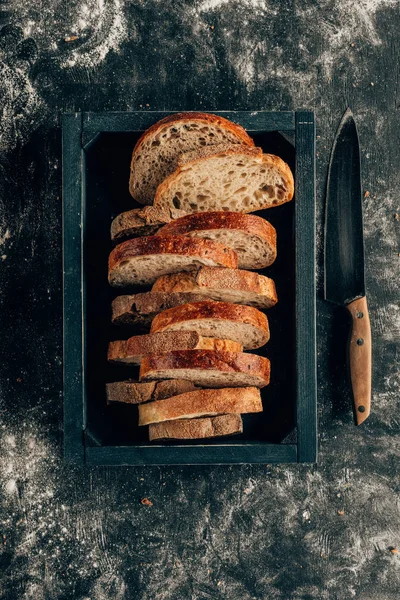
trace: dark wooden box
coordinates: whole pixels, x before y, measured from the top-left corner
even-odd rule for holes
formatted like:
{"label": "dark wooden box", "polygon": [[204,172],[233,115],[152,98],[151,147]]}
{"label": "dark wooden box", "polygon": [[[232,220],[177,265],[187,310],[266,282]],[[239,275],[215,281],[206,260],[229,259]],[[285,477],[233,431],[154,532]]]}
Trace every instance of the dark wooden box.
{"label": "dark wooden box", "polygon": [[63,251],[64,325],[64,459],[75,464],[109,465],[214,464],[316,462],[317,452],[316,394],[315,287],[315,120],[312,112],[216,112],[242,125],[265,151],[279,155],[290,165],[295,175],[295,200],[285,205],[260,213],[276,227],[278,238],[278,259],[265,273],[276,281],[279,303],[268,312],[272,340],[259,352],[271,358],[271,384],[262,391],[264,410],[262,414],[244,416],[244,433],[240,436],[218,440],[152,444],[148,440],[147,428],[137,427],[137,407],[126,405],[106,405],[105,382],[137,376],[135,368],[108,366],[106,359],[108,341],[121,335],[110,325],[110,303],[119,292],[110,288],[107,281],[107,260],[111,247],[109,228],[114,215],[135,206],[128,192],[129,167],[132,148],[144,129],[170,113],[161,112],[101,113],[76,113],[63,115]]}

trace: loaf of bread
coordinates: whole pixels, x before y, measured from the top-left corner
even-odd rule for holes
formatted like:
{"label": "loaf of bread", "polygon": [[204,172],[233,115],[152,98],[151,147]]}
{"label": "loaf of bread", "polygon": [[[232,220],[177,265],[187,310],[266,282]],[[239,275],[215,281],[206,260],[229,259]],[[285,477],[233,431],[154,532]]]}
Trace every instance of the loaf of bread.
{"label": "loaf of bread", "polygon": [[197,390],[166,399],[139,405],[139,426],[143,425],[184,418],[190,419],[205,416],[214,416],[220,414],[233,413],[237,414],[262,412],[262,405],[260,391],[254,387],[241,388],[209,389]]}
{"label": "loaf of bread", "polygon": [[255,144],[242,127],[220,116],[193,112],[171,115],[151,126],[139,139],[132,154],[129,188],[131,194],[135,200],[142,204],[152,204],[157,187],[167,176],[174,172],[177,167],[179,157],[182,153],[199,150],[208,145],[230,145],[243,144],[251,147]]}
{"label": "loaf of bread", "polygon": [[235,341],[204,337],[195,331],[171,331],[134,336],[126,340],[121,340],[110,342],[108,350],[108,361],[113,363],[127,365],[140,364],[143,357],[148,354],[159,354],[176,350],[204,349],[239,352],[243,350],[243,346],[240,342]]}
{"label": "loaf of bread", "polygon": [[[212,300],[247,305],[262,309],[266,309],[275,305],[278,300],[274,280],[250,271],[235,269],[228,269],[216,267],[201,267],[196,270],[162,276],[156,280],[152,288],[152,294],[164,294],[172,296],[180,294],[183,299],[187,293],[188,302],[192,302],[207,298]],[[189,299],[194,295],[196,299]],[[176,306],[182,303],[178,302]]]}
{"label": "loaf of bread", "polygon": [[156,235],[129,240],[118,245],[112,251],[109,258],[109,283],[113,286],[144,285],[153,283],[160,276],[165,274],[189,270],[199,265],[218,266],[237,268],[237,256],[234,251],[214,241],[202,239],[193,239],[182,236],[160,236]]}
{"label": "loaf of bread", "polygon": [[148,355],[142,360],[139,379],[145,381],[172,379],[183,379],[191,381],[196,385],[207,388],[242,387],[256,387],[261,388],[268,385],[270,377],[270,363],[268,359],[257,355],[239,352],[221,352],[206,350],[188,350],[186,351],[178,351],[157,355]]}
{"label": "loaf of bread", "polygon": [[200,418],[194,419],[182,419],[151,424],[149,426],[149,437],[150,441],[194,439],[198,439],[213,438],[243,433],[243,424],[241,416],[237,414],[227,414],[213,417]]}
{"label": "loaf of bread", "polygon": [[132,380],[114,382],[106,384],[106,393],[107,403],[111,403],[115,402],[129,404],[138,404],[151,401],[164,399],[191,391],[195,391],[196,387],[193,383],[187,380],[173,380],[142,382],[142,383]]}
{"label": "loaf of bread", "polygon": [[292,200],[294,189],[294,180],[289,166],[277,156],[268,154],[260,154],[256,149],[242,145],[214,155],[194,160],[181,166],[158,186],[155,197],[154,206],[161,209],[175,208],[190,213],[213,211],[227,211],[247,213],[279,205]]}
{"label": "loaf of bread", "polygon": [[214,240],[234,250],[238,256],[238,268],[252,270],[265,268],[273,263],[276,257],[276,232],[274,227],[266,220],[258,216],[232,212],[205,212],[191,214],[175,219],[159,229],[158,235],[184,235],[190,237],[197,237]]}
{"label": "loaf of bread", "polygon": [[270,334],[268,320],[265,314],[253,307],[229,303],[205,301],[179,306],[164,311],[155,317],[151,326],[151,333],[166,331],[196,331],[204,336],[232,340],[241,343],[244,349],[258,349],[268,342]]}

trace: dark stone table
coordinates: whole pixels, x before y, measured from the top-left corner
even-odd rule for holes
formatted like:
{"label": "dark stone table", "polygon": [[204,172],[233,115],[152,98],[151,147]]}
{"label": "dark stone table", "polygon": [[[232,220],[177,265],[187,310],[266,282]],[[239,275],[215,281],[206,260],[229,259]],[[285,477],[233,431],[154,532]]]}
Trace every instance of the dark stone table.
{"label": "dark stone table", "polygon": [[[326,0],[322,1],[236,0],[171,1],[165,0],[42,0],[38,2],[1,0],[0,5],[0,147],[1,434],[0,599],[119,600],[276,600],[396,600],[400,594],[399,436],[399,328],[400,229],[399,4],[396,0]],[[62,465],[61,155],[60,115],[63,110],[281,110],[298,108],[315,109],[318,122],[317,158],[318,248],[318,339],[320,458],[317,466],[256,466],[169,468],[100,468],[89,470]],[[322,214],[328,157],[335,130],[346,106],[351,106],[357,120],[362,148],[368,293],[374,338],[373,413],[361,428],[354,427],[345,370],[346,316],[322,301]]]}

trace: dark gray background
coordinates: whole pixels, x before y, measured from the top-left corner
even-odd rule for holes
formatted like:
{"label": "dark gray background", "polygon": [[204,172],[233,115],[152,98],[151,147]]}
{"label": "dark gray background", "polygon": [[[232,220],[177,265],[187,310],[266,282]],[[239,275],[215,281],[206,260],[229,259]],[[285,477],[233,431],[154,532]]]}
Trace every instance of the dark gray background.
{"label": "dark gray background", "polygon": [[[159,600],[277,600],[395,600],[400,594],[400,556],[389,549],[400,547],[399,480],[399,278],[400,272],[399,207],[399,3],[395,0],[320,0],[316,2],[267,0],[140,1],[128,0],[41,0],[0,1],[0,213],[1,370],[0,391],[1,430],[0,599]],[[317,191],[318,213],[318,340],[320,457],[318,466],[253,466],[177,468],[102,468],[85,470],[62,465],[61,195],[60,112],[68,110],[153,110],[294,109],[303,107],[315,110],[318,122]],[[329,152],[336,126],[348,104],[356,116],[362,148],[365,218],[368,290],[374,340],[373,413],[365,426],[354,428],[344,366],[347,323],[345,315],[322,302],[321,240],[323,199]],[[152,506],[141,505],[142,498],[150,498]]]}

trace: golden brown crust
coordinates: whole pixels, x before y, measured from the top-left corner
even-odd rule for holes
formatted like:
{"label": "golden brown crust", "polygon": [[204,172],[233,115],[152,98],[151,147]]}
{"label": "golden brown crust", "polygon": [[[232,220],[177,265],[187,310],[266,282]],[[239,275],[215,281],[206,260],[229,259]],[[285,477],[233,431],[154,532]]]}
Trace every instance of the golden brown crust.
{"label": "golden brown crust", "polygon": [[160,276],[152,286],[152,293],[156,293],[197,294],[201,300],[201,293],[205,294],[208,288],[223,290],[231,290],[241,292],[247,292],[260,295],[270,295],[272,300],[270,304],[275,304],[277,301],[276,289],[273,280],[256,272],[238,269],[228,269],[217,267],[210,267],[204,266],[194,271],[183,272]]}
{"label": "golden brown crust", "polygon": [[110,254],[109,259],[109,273],[119,266],[122,262],[134,257],[139,256],[161,254],[171,254],[189,256],[197,256],[202,258],[214,260],[222,266],[233,268],[237,268],[237,256],[234,251],[216,242],[208,240],[187,238],[183,236],[148,236],[139,238],[132,239],[117,245]]}
{"label": "golden brown crust", "polygon": [[239,125],[220,116],[201,112],[184,112],[170,115],[157,122],[152,125],[141,135],[134,148],[133,155],[140,150],[140,148],[144,141],[153,133],[174,122],[179,122],[187,120],[198,121],[202,123],[221,126],[237,136],[243,143],[254,147],[254,142],[242,126]]}
{"label": "golden brown crust", "polygon": [[239,434],[243,432],[243,423],[240,415],[234,414],[227,414],[214,417],[210,417],[193,419],[182,419],[152,424],[149,425],[149,441],[175,439],[201,439]]}
{"label": "golden brown crust", "polygon": [[231,321],[233,325],[236,323],[243,323],[251,325],[263,331],[266,340],[264,343],[269,340],[269,327],[268,320],[265,314],[253,307],[225,302],[216,302],[206,300],[202,302],[190,303],[175,307],[162,312],[154,318],[151,327],[151,333],[164,331],[175,324],[192,320],[196,321],[204,319],[219,319]]}
{"label": "golden brown crust", "polygon": [[247,292],[253,292],[259,294],[271,293],[272,290],[276,297],[275,285],[272,279],[252,271],[241,270],[237,269],[228,271],[217,267],[205,267],[199,269],[196,275],[196,283],[200,288],[215,285],[218,280],[222,289],[229,289]]}
{"label": "golden brown crust", "polygon": [[213,158],[240,154],[253,157],[255,161],[268,167],[272,167],[280,170],[287,183],[287,197],[283,200],[275,202],[274,207],[289,201],[293,198],[294,190],[294,180],[292,172],[290,168],[280,157],[270,154],[265,154],[259,155],[255,153],[253,148],[247,147],[239,144],[236,149],[234,146],[224,151],[205,158],[198,158],[187,163],[179,167],[160,184],[156,191],[154,202],[154,206],[158,207],[162,206],[162,199],[164,195],[168,190],[174,179],[179,177],[185,171],[201,161],[206,161]]}
{"label": "golden brown crust", "polygon": [[191,350],[187,351],[177,351],[159,355],[149,355],[144,358],[141,364],[140,371],[140,381],[152,378],[151,372],[165,370],[188,369],[215,370],[226,373],[243,373],[253,375],[264,380],[266,386],[269,382],[270,376],[270,361],[266,358],[254,354],[239,352],[220,352],[205,350]]}
{"label": "golden brown crust", "polygon": [[193,391],[163,400],[149,403],[139,406],[139,426],[146,425],[153,423],[183,418],[195,418],[198,416],[212,416],[218,414],[236,413],[234,414],[260,412],[262,411],[262,403],[259,389],[252,387],[245,387],[243,388],[205,389]]}
{"label": "golden brown crust", "polygon": [[189,214],[176,219],[161,227],[158,231],[157,235],[185,235],[194,231],[207,231],[215,229],[220,229],[239,230],[251,235],[259,237],[268,244],[271,250],[272,259],[269,264],[272,264],[276,257],[276,230],[267,220],[255,215],[233,212],[212,211],[208,212]]}
{"label": "golden brown crust", "polygon": [[127,364],[140,364],[143,357],[148,354],[158,354],[175,350],[203,349],[239,352],[243,350],[242,344],[234,341],[207,337],[202,336],[195,331],[168,331],[159,333],[153,333],[145,335],[134,336],[126,340],[118,340],[109,343],[108,352],[108,362]]}

